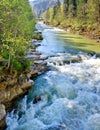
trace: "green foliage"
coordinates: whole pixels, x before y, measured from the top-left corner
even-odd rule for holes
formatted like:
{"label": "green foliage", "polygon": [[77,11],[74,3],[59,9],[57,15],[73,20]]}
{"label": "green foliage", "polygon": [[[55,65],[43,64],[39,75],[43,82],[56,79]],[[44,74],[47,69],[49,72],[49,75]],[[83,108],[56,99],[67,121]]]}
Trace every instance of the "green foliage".
{"label": "green foliage", "polygon": [[43,40],[42,34],[39,32],[38,33],[34,33],[32,37],[34,39],[39,40]]}
{"label": "green foliage", "polygon": [[21,71],[22,73],[22,67],[21,63],[17,60],[14,59],[13,64],[13,71]]}
{"label": "green foliage", "polygon": [[16,71],[19,73],[21,72],[19,71],[24,72],[22,71],[27,71],[29,69],[31,62],[26,58],[22,58],[24,59],[14,59],[13,64],[13,72]]}
{"label": "green foliage", "polygon": [[[4,61],[7,61],[7,63],[5,66],[7,70],[11,73],[13,70],[20,71],[25,71],[30,66],[29,61],[27,61],[24,57],[24,59],[21,57],[25,56],[28,46],[30,39],[32,39],[33,33],[33,32],[35,29],[35,24],[34,15],[31,10],[31,8],[27,0],[1,0],[0,3],[0,58],[1,56]],[[26,65],[23,64],[25,63]],[[21,58],[21,62],[20,60]]]}
{"label": "green foliage", "polygon": [[[54,25],[60,25],[64,27],[78,28],[82,29],[84,28],[88,30],[89,32],[89,30],[93,30],[94,29],[98,31],[96,32],[100,32],[100,28],[98,28],[100,24],[100,0],[64,0],[63,4],[62,5],[58,4],[53,8],[51,10],[51,8],[47,11],[46,11],[44,16],[43,14],[43,19],[47,22],[49,22]],[[44,17],[47,15],[49,17]]]}

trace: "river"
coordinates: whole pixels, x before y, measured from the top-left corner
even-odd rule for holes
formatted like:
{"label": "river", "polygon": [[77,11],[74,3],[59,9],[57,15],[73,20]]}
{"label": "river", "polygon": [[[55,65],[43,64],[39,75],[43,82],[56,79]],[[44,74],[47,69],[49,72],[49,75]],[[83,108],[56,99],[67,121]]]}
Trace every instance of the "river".
{"label": "river", "polygon": [[[59,29],[49,27],[42,23],[38,23],[36,26],[39,31],[43,31],[42,32],[44,40],[38,43],[42,45],[37,48],[37,51],[41,52],[43,56],[48,56],[47,63],[49,70],[45,73],[35,79],[35,86],[32,87],[28,95],[26,95],[17,102],[15,108],[12,112],[8,113],[6,118],[7,128],[6,130],[100,130],[100,58],[97,58],[96,55],[91,55],[85,52],[78,50],[73,49],[75,48],[69,48],[69,43],[64,42],[60,35],[63,31]],[[37,97],[41,99],[37,102],[35,101]]]}

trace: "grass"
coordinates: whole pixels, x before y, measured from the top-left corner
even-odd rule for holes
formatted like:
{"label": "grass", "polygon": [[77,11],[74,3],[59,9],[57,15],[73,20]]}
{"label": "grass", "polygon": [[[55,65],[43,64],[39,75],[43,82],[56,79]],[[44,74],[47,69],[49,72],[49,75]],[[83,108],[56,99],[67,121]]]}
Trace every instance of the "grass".
{"label": "grass", "polygon": [[73,34],[61,33],[57,35],[60,35],[60,40],[62,40],[68,44],[69,48],[74,48],[80,50],[91,52],[99,53],[100,55],[100,43],[98,43],[94,40],[91,40],[87,38],[80,35]]}

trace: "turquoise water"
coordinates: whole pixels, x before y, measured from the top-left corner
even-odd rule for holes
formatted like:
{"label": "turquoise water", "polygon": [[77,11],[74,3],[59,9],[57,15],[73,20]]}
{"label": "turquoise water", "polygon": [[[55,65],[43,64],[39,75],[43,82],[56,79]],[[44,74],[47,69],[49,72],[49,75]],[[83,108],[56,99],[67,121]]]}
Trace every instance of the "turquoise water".
{"label": "turquoise water", "polygon": [[[38,30],[42,32],[44,39],[43,41],[38,44],[42,44],[36,49],[41,52],[43,56],[48,56],[47,63],[50,70],[35,79],[35,85],[31,89],[28,94],[18,101],[15,108],[12,112],[8,114],[6,118],[7,126],[7,130],[100,130],[100,59],[95,56],[96,55],[92,56],[84,52],[73,49],[69,49],[68,46],[69,43],[59,40],[60,36],[61,30],[55,28],[51,28],[41,23],[36,24]],[[35,101],[37,97],[41,98],[37,102]],[[34,43],[37,44],[39,43]]]}

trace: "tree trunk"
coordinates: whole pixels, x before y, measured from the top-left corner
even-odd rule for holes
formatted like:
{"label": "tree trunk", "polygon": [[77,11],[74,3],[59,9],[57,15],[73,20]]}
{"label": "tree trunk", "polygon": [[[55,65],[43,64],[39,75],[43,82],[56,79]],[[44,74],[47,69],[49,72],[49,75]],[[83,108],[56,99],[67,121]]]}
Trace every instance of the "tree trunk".
{"label": "tree trunk", "polygon": [[98,13],[98,21],[100,24],[100,0],[99,1],[99,2],[98,8],[99,6],[98,10],[99,8]]}
{"label": "tree trunk", "polygon": [[9,56],[8,63],[7,70],[9,70],[11,62],[11,56],[9,52]]}

